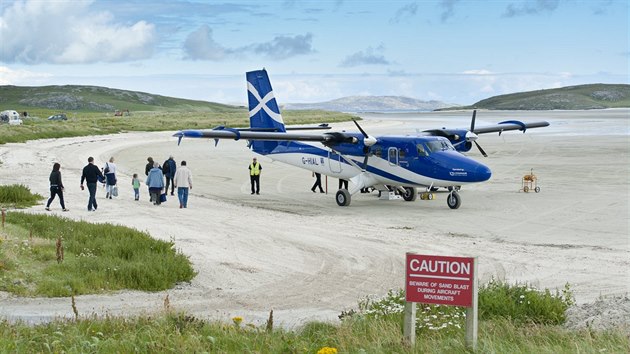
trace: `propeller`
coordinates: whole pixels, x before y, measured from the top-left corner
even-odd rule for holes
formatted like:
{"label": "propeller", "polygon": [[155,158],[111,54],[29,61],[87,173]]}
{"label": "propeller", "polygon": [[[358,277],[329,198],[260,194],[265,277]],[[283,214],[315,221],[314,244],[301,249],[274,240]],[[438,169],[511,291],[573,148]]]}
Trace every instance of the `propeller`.
{"label": "propeller", "polygon": [[365,155],[363,163],[363,170],[366,170],[369,156],[369,147],[373,145],[377,142],[377,139],[371,136],[370,136],[366,133],[355,119],[353,119],[353,121],[359,130],[363,135],[364,136],[365,154]]}
{"label": "propeller", "polygon": [[466,140],[468,141],[472,141],[476,146],[480,152],[484,157],[488,156],[486,153],[476,141],[478,137],[474,132],[474,129],[476,117],[476,110],[473,110],[473,113],[471,122],[471,126],[469,132],[466,133]]}

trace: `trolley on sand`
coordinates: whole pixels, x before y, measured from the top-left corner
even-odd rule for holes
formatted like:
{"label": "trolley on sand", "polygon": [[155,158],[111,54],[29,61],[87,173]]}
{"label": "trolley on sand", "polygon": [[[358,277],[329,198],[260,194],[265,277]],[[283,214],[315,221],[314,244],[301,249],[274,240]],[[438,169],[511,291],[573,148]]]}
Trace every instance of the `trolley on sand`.
{"label": "trolley on sand", "polygon": [[523,176],[522,181],[522,188],[519,190],[526,193],[532,190],[538,193],[540,192],[540,188],[537,184],[537,179],[536,175],[533,174],[533,169],[531,169],[529,174]]}

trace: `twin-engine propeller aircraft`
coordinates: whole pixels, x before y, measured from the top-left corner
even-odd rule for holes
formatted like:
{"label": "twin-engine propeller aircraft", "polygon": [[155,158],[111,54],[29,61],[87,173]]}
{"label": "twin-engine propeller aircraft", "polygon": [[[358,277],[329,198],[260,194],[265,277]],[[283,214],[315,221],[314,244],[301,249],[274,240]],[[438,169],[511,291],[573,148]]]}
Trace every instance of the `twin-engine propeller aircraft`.
{"label": "twin-engine propeller aircraft", "polygon": [[[427,188],[422,199],[432,199],[431,190],[441,186],[448,189],[447,205],[452,209],[458,209],[462,201],[458,191],[461,185],[486,181],[491,177],[491,169],[459,152],[469,151],[474,143],[482,154],[487,155],[477,143],[477,134],[515,130],[525,131],[529,129],[548,126],[547,122],[524,123],[517,121],[506,121],[490,126],[476,128],[474,111],[470,129],[435,129],[423,131],[414,136],[372,136],[366,133],[355,120],[359,133],[343,132],[303,133],[291,131],[309,128],[287,128],[284,124],[265,69],[246,73],[248,93],[250,128],[239,129],[220,126],[211,130],[184,130],[174,134],[180,141],[183,137],[215,139],[215,146],[219,139],[246,139],[254,152],[282,162],[336,178],[350,180],[349,190],[341,189],[336,192],[336,201],[339,206],[349,206],[352,195],[365,188],[372,187],[382,191],[396,191],[406,202],[417,199],[417,188]],[[324,129],[330,128],[324,125],[313,128]]]}

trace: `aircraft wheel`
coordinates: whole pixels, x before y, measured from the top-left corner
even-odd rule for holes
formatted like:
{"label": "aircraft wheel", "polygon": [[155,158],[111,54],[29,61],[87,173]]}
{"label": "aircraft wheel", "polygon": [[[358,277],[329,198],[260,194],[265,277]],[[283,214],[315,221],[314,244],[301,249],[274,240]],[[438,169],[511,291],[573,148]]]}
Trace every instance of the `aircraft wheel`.
{"label": "aircraft wheel", "polygon": [[534,191],[537,193],[541,192],[540,191],[540,187],[535,187]]}
{"label": "aircraft wheel", "polygon": [[461,203],[461,198],[457,192],[451,192],[447,197],[447,203],[450,209],[457,209],[460,207]]}
{"label": "aircraft wheel", "polygon": [[427,199],[429,200],[433,200],[434,198],[434,194],[432,193],[428,193]]}
{"label": "aircraft wheel", "polygon": [[339,206],[347,206],[349,205],[351,200],[351,196],[349,192],[345,189],[341,189],[337,191],[336,196],[336,201]]}
{"label": "aircraft wheel", "polygon": [[523,189],[523,190],[525,193],[529,192],[529,187],[528,186],[524,186]]}
{"label": "aircraft wheel", "polygon": [[405,191],[405,192],[402,196],[405,201],[415,201],[417,197],[417,192],[416,188],[410,187],[404,187]]}

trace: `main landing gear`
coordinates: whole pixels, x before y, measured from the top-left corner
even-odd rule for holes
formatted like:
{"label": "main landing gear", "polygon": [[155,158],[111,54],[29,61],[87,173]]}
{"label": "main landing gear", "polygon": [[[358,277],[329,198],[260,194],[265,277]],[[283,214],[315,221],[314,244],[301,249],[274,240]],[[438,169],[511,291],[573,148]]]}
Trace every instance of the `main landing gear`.
{"label": "main landing gear", "polygon": [[351,196],[348,190],[344,189],[339,189],[341,190],[338,190],[335,197],[336,201],[339,206],[347,206],[349,205],[351,200]]}

